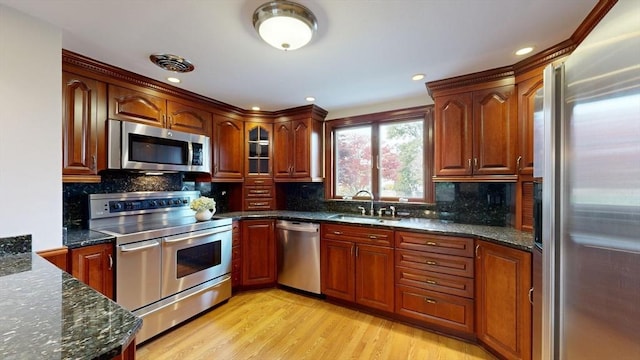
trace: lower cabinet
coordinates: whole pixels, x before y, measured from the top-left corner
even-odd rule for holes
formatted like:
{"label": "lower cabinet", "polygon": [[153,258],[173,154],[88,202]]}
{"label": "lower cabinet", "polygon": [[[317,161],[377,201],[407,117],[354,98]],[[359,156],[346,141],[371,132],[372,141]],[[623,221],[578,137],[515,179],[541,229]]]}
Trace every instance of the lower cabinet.
{"label": "lower cabinet", "polygon": [[476,241],[476,318],[477,324],[476,331],[478,340],[505,359],[531,359],[531,327],[532,307],[529,299],[531,286],[531,253],[484,241]]}
{"label": "lower cabinet", "polygon": [[329,297],[355,303],[373,309],[389,312],[393,312],[394,306],[393,276],[394,256],[394,249],[390,246],[393,236],[393,231],[368,227],[362,227],[327,224],[323,224],[321,228],[321,292]]}
{"label": "lower cabinet", "polygon": [[242,260],[242,268],[241,272],[242,282],[242,286],[274,285],[276,282],[276,251],[274,227],[274,220],[243,220],[241,223],[241,232],[242,240],[241,244]]}
{"label": "lower cabinet", "polygon": [[114,279],[113,244],[99,244],[70,250],[71,275],[113,300]]}
{"label": "lower cabinet", "polygon": [[440,331],[451,332],[461,337],[473,338],[474,330],[474,274],[473,239],[402,231],[396,231],[395,236],[396,257],[395,266],[396,299],[395,306],[396,314],[422,325],[437,327]]}
{"label": "lower cabinet", "polygon": [[242,257],[241,234],[240,225],[239,221],[233,221],[232,224],[232,272],[231,274],[232,290],[237,290],[241,286],[242,282]]}

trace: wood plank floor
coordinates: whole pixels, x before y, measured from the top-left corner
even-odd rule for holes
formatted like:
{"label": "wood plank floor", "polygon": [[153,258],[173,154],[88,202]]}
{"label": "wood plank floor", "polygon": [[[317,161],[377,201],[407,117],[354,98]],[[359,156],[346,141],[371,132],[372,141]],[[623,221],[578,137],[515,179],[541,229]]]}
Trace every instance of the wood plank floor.
{"label": "wood plank floor", "polygon": [[137,360],[188,359],[243,360],[247,359],[280,360],[398,359],[419,359],[486,360],[495,358],[479,346],[456,340],[420,329],[328,303],[324,301],[279,289],[266,289],[239,293],[221,306],[180,326],[160,337],[141,345],[137,350]]}

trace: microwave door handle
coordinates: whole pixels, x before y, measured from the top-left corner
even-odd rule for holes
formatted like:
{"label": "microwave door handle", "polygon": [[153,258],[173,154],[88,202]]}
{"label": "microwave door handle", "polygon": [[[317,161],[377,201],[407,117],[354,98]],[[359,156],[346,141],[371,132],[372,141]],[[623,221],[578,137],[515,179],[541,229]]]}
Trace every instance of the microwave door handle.
{"label": "microwave door handle", "polygon": [[188,166],[192,166],[193,164],[193,156],[194,152],[193,148],[193,144],[190,140],[188,143],[188,159],[187,164]]}

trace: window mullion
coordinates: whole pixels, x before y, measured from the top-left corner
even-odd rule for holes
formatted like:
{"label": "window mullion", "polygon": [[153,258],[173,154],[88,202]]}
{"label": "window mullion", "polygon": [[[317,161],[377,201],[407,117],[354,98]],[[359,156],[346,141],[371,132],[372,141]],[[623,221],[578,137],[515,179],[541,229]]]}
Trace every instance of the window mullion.
{"label": "window mullion", "polygon": [[379,181],[380,167],[380,146],[379,127],[379,123],[373,123],[371,131],[372,131],[371,145],[372,153],[372,193],[374,196],[374,198],[379,200],[381,197],[381,191]]}

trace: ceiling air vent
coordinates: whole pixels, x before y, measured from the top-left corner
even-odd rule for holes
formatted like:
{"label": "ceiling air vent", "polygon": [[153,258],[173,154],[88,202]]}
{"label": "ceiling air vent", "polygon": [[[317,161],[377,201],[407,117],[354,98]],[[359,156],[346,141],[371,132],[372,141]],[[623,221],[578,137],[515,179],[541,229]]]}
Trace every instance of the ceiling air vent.
{"label": "ceiling air vent", "polygon": [[183,73],[190,72],[194,70],[194,66],[187,60],[179,56],[168,54],[154,54],[150,56],[150,60],[155,64],[161,68],[169,71]]}

